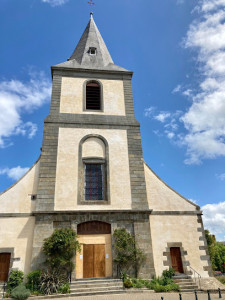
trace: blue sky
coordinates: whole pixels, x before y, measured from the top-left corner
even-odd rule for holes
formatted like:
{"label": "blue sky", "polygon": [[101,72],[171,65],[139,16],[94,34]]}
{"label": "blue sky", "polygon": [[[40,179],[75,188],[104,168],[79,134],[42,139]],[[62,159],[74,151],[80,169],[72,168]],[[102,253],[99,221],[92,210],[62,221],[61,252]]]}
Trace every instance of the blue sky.
{"label": "blue sky", "polygon": [[[195,202],[203,208],[205,226],[215,233],[220,240],[225,240],[225,24],[225,0],[161,0],[115,1],[95,0],[94,19],[116,64],[134,71],[133,88],[136,117],[141,124],[142,142],[145,162],[169,185],[187,198]],[[65,61],[71,55],[89,20],[89,8],[87,0],[1,0],[0,33],[1,37],[0,58],[0,193],[11,185],[38,159],[42,142],[43,120],[48,115],[51,89],[51,81],[50,66]]]}

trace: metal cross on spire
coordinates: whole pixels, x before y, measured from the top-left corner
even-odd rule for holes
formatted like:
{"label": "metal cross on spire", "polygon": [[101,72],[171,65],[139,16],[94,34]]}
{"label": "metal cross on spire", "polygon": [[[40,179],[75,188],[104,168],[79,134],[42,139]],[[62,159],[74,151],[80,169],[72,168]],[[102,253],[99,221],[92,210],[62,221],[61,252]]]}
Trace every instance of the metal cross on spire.
{"label": "metal cross on spire", "polygon": [[93,5],[94,5],[96,4],[92,1],[94,0],[91,0],[88,2],[91,8],[91,13],[89,14],[93,15]]}

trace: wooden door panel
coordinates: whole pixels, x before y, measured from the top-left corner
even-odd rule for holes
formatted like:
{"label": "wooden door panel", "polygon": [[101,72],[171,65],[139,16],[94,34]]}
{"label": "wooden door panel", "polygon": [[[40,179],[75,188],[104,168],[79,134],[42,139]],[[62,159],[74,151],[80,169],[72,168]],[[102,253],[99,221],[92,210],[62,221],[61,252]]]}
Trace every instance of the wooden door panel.
{"label": "wooden door panel", "polygon": [[0,253],[0,281],[4,282],[8,280],[8,276],[10,264],[10,260],[11,254],[9,253]]}
{"label": "wooden door panel", "polygon": [[105,245],[99,244],[89,244],[83,246],[83,278],[90,278],[105,277]]}
{"label": "wooden door panel", "polygon": [[180,248],[178,247],[172,247],[171,249],[170,247],[171,261],[172,268],[174,268],[177,272],[182,273],[183,273],[183,266],[181,256]]}
{"label": "wooden door panel", "polygon": [[96,244],[95,246],[94,244],[94,277],[105,277],[105,245]]}
{"label": "wooden door panel", "polygon": [[93,278],[94,276],[94,245],[83,245],[83,278]]}

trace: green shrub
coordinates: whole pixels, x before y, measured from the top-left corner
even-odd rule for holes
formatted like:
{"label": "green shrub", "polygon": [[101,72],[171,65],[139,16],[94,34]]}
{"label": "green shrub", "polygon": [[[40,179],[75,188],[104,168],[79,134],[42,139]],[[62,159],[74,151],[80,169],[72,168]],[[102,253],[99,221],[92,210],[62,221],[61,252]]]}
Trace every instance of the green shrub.
{"label": "green shrub", "polygon": [[69,228],[63,228],[59,229],[56,229],[50,237],[44,240],[43,251],[47,258],[47,263],[49,264],[50,268],[65,273],[67,278],[72,271],[74,267],[72,260],[76,251],[80,251],[81,247],[79,242],[77,239],[77,235],[75,231]]}
{"label": "green shrub", "polygon": [[22,300],[27,299],[30,295],[30,291],[23,285],[21,284],[19,285],[13,289],[11,293],[11,297],[15,299]]}
{"label": "green shrub", "polygon": [[24,278],[24,273],[22,271],[16,270],[12,270],[10,273],[7,286],[7,292],[10,293],[11,291],[22,283]]}
{"label": "green shrub", "polygon": [[40,279],[41,283],[40,288],[41,292],[42,292],[47,295],[57,293],[60,287],[65,281],[65,280],[58,272],[54,271],[44,271],[46,272],[42,272]]}
{"label": "green shrub", "polygon": [[174,269],[170,267],[169,270],[164,270],[162,273],[162,277],[167,278],[172,278],[175,274],[175,270]]}
{"label": "green shrub", "polygon": [[130,279],[129,275],[126,275],[126,278],[124,280],[124,286],[127,288],[132,288],[133,287],[133,283],[131,277]]}
{"label": "green shrub", "polygon": [[142,265],[146,258],[146,256],[142,250],[138,247],[134,238],[126,229],[122,228],[119,228],[114,231],[113,236],[113,240],[115,251],[115,258],[114,260],[116,264],[120,267],[123,272],[128,270],[129,268],[133,268],[137,277],[138,268]]}
{"label": "green shrub", "polygon": [[27,275],[27,281],[26,286],[31,292],[32,290],[32,294],[35,291],[40,291],[40,283],[41,285],[40,279],[42,271],[40,270],[36,270],[31,272]]}
{"label": "green shrub", "polygon": [[65,294],[69,293],[70,287],[69,283],[67,282],[65,283],[59,287],[58,292],[58,293]]}

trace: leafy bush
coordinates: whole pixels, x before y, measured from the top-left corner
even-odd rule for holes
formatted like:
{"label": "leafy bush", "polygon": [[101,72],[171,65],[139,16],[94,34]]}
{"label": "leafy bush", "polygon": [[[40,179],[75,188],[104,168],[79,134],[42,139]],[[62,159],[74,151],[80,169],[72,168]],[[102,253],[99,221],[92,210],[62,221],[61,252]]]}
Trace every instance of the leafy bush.
{"label": "leafy bush", "polygon": [[169,270],[165,270],[162,272],[162,276],[165,278],[172,278],[175,274],[175,270],[174,269],[170,267]]}
{"label": "leafy bush", "polygon": [[40,279],[41,282],[40,287],[41,292],[42,292],[47,295],[55,293],[57,293],[60,287],[65,281],[65,279],[56,271],[51,271],[53,272],[47,271],[43,272],[42,273]]}
{"label": "leafy bush", "polygon": [[130,267],[133,267],[137,277],[137,271],[140,266],[144,261],[146,257],[143,251],[137,247],[134,237],[128,232],[124,228],[120,228],[115,230],[113,234],[116,256],[114,260],[121,268],[122,270],[123,271]]}
{"label": "leafy bush", "polygon": [[175,291],[179,291],[179,285],[175,284],[172,279],[168,278],[166,278],[162,276],[163,277],[160,277],[156,278],[151,281],[151,286],[150,284],[151,289],[155,290],[155,292],[164,292]]}
{"label": "leafy bush", "polygon": [[131,278],[126,278],[124,282],[124,286],[127,288],[129,288],[133,287],[133,283]]}
{"label": "leafy bush", "polygon": [[41,282],[40,279],[42,271],[40,270],[36,270],[31,272],[27,275],[27,281],[26,286],[31,292],[32,290],[32,294],[35,291],[40,291],[40,286]]}
{"label": "leafy bush", "polygon": [[58,293],[65,294],[69,293],[70,286],[68,282],[65,283],[59,287],[58,292]]}
{"label": "leafy bush", "polygon": [[72,259],[76,251],[80,251],[81,247],[79,242],[77,239],[77,235],[75,231],[69,228],[63,228],[61,229],[56,229],[50,237],[44,240],[43,250],[47,258],[47,262],[50,266],[51,269],[56,270],[65,271],[67,276],[73,271],[74,265]]}
{"label": "leafy bush", "polygon": [[19,285],[15,288],[13,289],[11,293],[11,297],[15,299],[22,300],[27,299],[30,295],[30,291],[23,285],[21,284]]}
{"label": "leafy bush", "polygon": [[24,278],[24,273],[22,271],[16,270],[12,270],[10,273],[7,286],[7,292],[10,293],[11,291],[22,283]]}

